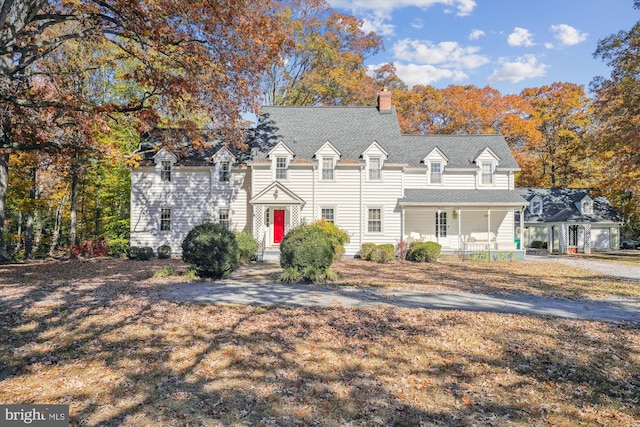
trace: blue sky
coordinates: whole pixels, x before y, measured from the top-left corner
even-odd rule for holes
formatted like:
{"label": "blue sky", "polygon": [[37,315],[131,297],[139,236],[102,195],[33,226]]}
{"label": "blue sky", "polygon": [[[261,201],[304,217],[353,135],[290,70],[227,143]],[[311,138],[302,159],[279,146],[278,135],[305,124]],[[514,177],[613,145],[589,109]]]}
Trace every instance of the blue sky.
{"label": "blue sky", "polygon": [[558,81],[582,84],[587,91],[589,83],[596,75],[609,75],[609,69],[602,61],[593,57],[598,40],[621,30],[629,30],[640,18],[640,11],[633,8],[633,0],[327,0],[335,9],[363,19],[365,30],[373,30],[384,38],[385,51],[366,60],[366,64],[373,67],[391,61],[396,64],[398,74],[408,85],[427,84],[440,88],[453,84],[459,85],[472,84],[481,87],[489,85],[504,94],[520,92],[523,88],[544,86]]}

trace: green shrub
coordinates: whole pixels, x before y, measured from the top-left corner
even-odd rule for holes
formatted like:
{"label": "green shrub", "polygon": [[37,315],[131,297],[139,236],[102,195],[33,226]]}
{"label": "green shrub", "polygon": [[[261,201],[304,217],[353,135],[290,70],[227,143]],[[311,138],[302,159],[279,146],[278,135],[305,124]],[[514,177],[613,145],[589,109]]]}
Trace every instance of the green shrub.
{"label": "green shrub", "polygon": [[239,258],[241,263],[245,263],[251,261],[252,258],[256,256],[258,248],[258,243],[255,239],[250,233],[242,232],[236,232],[235,234],[236,240],[238,244],[239,250]]}
{"label": "green shrub", "polygon": [[138,248],[137,258],[136,259],[145,261],[150,259],[153,258],[154,254],[153,248],[146,246]]}
{"label": "green shrub", "polygon": [[279,277],[279,281],[282,282],[289,283],[293,283],[299,281],[302,277],[302,275],[297,268],[293,267],[287,267],[286,269],[285,267]]}
{"label": "green shrub", "polygon": [[284,237],[280,245],[280,263],[283,269],[290,268],[295,268],[299,271],[303,271],[303,277],[308,280],[304,273],[308,268],[312,268],[318,271],[323,272],[330,268],[336,257],[335,252],[331,238],[319,227],[312,225],[301,225],[289,231]]}
{"label": "green shrub", "polygon": [[435,242],[411,242],[409,246],[409,250],[407,255],[407,259],[411,261],[418,262],[436,262],[440,253],[441,249],[441,245]]}
{"label": "green shrub", "polygon": [[108,241],[109,249],[107,255],[112,258],[123,258],[124,256],[128,256],[129,240],[125,239],[118,238],[116,239],[111,239]]}
{"label": "green shrub", "polygon": [[377,245],[375,249],[375,255],[373,260],[380,263],[386,263],[394,259],[396,254],[394,244],[383,244],[381,245]]}
{"label": "green shrub", "polygon": [[175,275],[175,270],[170,266],[165,266],[153,273],[153,278],[163,278],[170,277],[174,275]]}
{"label": "green shrub", "polygon": [[374,254],[376,250],[376,244],[372,243],[363,243],[361,247],[361,251],[360,256],[363,259],[370,261],[373,259]]}
{"label": "green shrub", "polygon": [[239,248],[234,233],[222,225],[207,222],[197,226],[192,229],[185,238],[182,244],[182,256],[184,261],[192,266],[200,277],[207,277],[215,280],[226,277],[239,266]]}
{"label": "green shrub", "polygon": [[312,226],[319,227],[330,239],[334,248],[336,255],[336,259],[341,258],[345,250],[344,245],[349,242],[349,238],[348,233],[337,226],[335,224],[325,220],[324,218],[313,223]]}
{"label": "green shrub", "polygon": [[530,247],[536,249],[540,249],[547,248],[547,243],[543,241],[537,240],[533,241],[532,240]]}
{"label": "green shrub", "polygon": [[196,270],[193,268],[188,268],[183,275],[186,279],[193,280],[195,280],[198,276]]}
{"label": "green shrub", "polygon": [[168,245],[161,245],[157,250],[157,254],[159,259],[168,259],[171,257],[172,251],[171,247]]}

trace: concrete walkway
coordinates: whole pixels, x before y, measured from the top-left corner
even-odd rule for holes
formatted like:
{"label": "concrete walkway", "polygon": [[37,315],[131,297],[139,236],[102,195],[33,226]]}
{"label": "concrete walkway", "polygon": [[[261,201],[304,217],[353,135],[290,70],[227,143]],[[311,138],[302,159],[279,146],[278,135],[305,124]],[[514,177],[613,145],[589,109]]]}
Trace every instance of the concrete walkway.
{"label": "concrete walkway", "polygon": [[277,264],[251,264],[236,271],[231,278],[218,282],[203,282],[187,284],[168,285],[163,296],[171,300],[197,303],[244,304],[309,307],[311,306],[368,308],[389,305],[398,307],[506,313],[616,322],[627,321],[640,323],[640,299],[612,299],[604,301],[582,300],[575,300],[528,295],[485,295],[472,293],[430,292],[369,287],[301,285],[293,285],[274,283],[274,275],[281,270]]}

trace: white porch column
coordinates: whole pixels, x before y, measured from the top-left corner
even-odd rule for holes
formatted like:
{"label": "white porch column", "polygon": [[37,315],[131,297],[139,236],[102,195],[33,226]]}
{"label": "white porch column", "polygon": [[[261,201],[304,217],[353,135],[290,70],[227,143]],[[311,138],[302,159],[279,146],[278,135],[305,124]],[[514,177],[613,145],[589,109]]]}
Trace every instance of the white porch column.
{"label": "white porch column", "polygon": [[521,207],[519,216],[520,230],[519,236],[520,240],[520,250],[525,250],[524,233],[524,209],[522,208]]}
{"label": "white porch column", "polygon": [[559,240],[559,253],[564,254],[568,253],[568,227],[566,223],[561,223],[560,225]]}
{"label": "white porch column", "polygon": [[461,220],[461,209],[459,208],[458,207],[455,211],[457,212],[458,220],[458,249],[461,250],[462,250],[462,239]]}
{"label": "white porch column", "polygon": [[399,207],[401,208],[401,232],[400,241],[404,241],[405,240],[404,235],[405,237],[405,211],[404,206]]}
{"label": "white porch column", "polygon": [[264,205],[254,205],[253,210],[254,208],[253,225],[253,234],[255,239],[260,243],[262,240],[263,236],[261,235],[262,231],[262,225],[264,222]]}
{"label": "white porch column", "polygon": [[491,210],[487,209],[487,230],[488,236],[487,234],[488,240],[487,238],[488,244],[488,260],[491,261]]}
{"label": "white porch column", "polygon": [[591,253],[591,225],[592,224],[588,223],[584,225],[584,253],[587,254]]}
{"label": "white porch column", "polygon": [[548,249],[548,253],[552,253],[553,251],[554,238],[553,233],[553,228],[551,225],[547,225],[547,237]]}

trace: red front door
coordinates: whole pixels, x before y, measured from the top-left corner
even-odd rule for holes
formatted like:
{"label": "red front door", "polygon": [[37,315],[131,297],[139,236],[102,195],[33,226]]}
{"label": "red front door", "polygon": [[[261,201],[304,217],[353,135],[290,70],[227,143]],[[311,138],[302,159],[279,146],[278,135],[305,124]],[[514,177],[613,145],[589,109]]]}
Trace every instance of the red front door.
{"label": "red front door", "polygon": [[274,233],[273,240],[275,244],[279,244],[283,239],[285,226],[284,224],[285,220],[285,210],[274,210]]}

